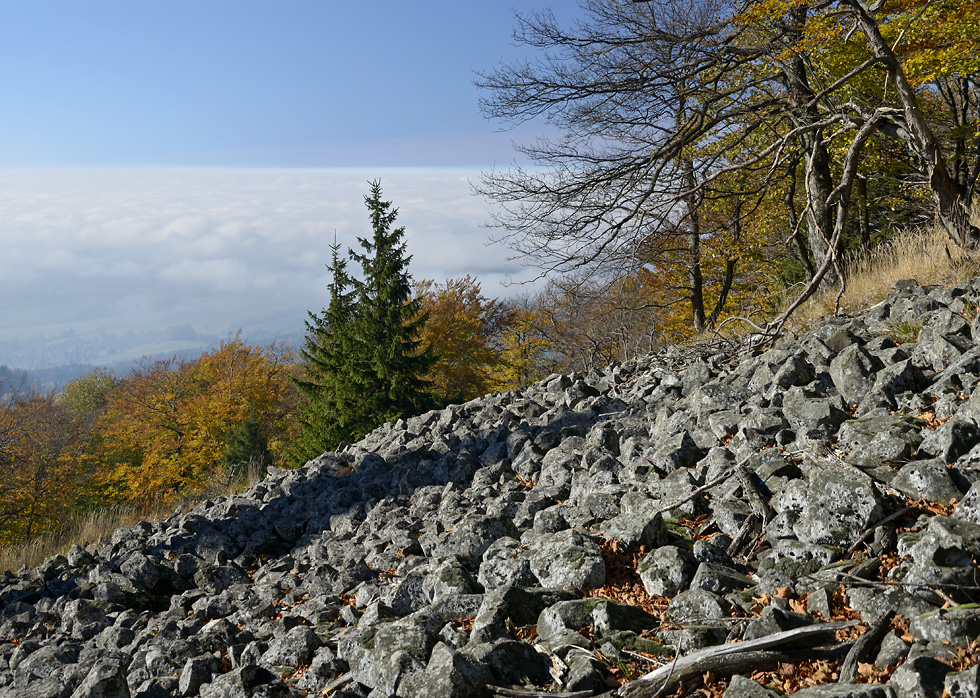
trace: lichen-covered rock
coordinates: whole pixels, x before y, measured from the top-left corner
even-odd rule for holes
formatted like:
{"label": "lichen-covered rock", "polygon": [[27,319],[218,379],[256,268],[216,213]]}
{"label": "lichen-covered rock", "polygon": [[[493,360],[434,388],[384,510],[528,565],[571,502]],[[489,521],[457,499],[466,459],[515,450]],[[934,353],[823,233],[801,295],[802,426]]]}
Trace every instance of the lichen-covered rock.
{"label": "lichen-covered rock", "polygon": [[885,501],[880,491],[870,477],[849,469],[824,466],[819,466],[811,469],[799,519],[792,527],[801,542],[842,546],[849,546],[873,523],[881,518]]}
{"label": "lichen-covered rock", "polygon": [[905,416],[889,414],[865,417],[848,421],[842,424],[838,437],[838,446],[844,453],[850,463],[859,466],[870,466],[899,463],[906,461],[917,451],[922,439],[922,422]]}
{"label": "lichen-covered rock", "polygon": [[961,498],[964,494],[954,483],[943,458],[934,458],[926,460],[914,461],[902,466],[889,485],[914,500],[921,498],[931,502],[938,502],[946,505],[952,500]]}
{"label": "lichen-covered rock", "polygon": [[605,582],[605,566],[600,548],[595,542],[578,531],[569,529],[546,536],[533,536],[528,544],[528,553],[531,570],[543,587],[554,589],[590,589],[602,586]]}

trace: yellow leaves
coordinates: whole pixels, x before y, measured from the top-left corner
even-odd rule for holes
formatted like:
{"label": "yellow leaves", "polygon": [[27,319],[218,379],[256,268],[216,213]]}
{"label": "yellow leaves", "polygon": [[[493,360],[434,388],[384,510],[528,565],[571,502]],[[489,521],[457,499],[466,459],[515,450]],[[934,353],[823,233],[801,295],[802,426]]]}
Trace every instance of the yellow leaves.
{"label": "yellow leaves", "polygon": [[497,300],[488,299],[482,295],[480,284],[468,274],[465,278],[448,280],[442,286],[430,280],[415,283],[415,291],[421,302],[421,313],[428,316],[420,337],[423,346],[431,346],[437,359],[425,379],[431,383],[431,389],[439,403],[460,402],[489,393],[494,387],[494,377],[504,361],[501,347],[503,334],[509,330],[511,314],[504,304]]}
{"label": "yellow leaves", "polygon": [[547,336],[540,329],[545,321],[544,314],[540,309],[528,307],[519,307],[512,310],[509,324],[502,333],[500,339],[501,360],[496,371],[492,373],[492,388],[498,390],[519,389],[545,377],[551,372],[551,361],[549,357],[552,346]]}
{"label": "yellow leaves", "polygon": [[51,395],[22,395],[10,404],[0,404],[0,543],[14,542],[59,527],[78,494],[81,471],[78,457],[83,443],[80,433],[66,411],[59,406]]}
{"label": "yellow leaves", "polygon": [[[973,75],[980,71],[980,5],[973,0],[946,0],[940,3],[929,0],[893,0],[877,4],[873,15],[885,39],[898,55],[907,78],[916,86],[954,75]],[[796,0],[762,0],[752,2],[732,17],[732,22],[748,32],[747,41],[754,41],[753,27],[772,27],[783,24],[796,27],[792,40],[785,38],[782,51],[774,56],[777,61],[789,59],[792,55],[807,55],[815,68],[839,76],[858,65],[870,55],[860,33],[853,31],[852,9],[844,2],[831,3],[815,12]],[[880,73],[871,70],[867,75],[880,78]]]}
{"label": "yellow leaves", "polygon": [[198,488],[214,477],[228,446],[229,435],[242,424],[252,410],[262,417],[260,424],[272,444],[288,443],[287,424],[292,412],[292,394],[284,358],[275,346],[263,349],[246,345],[236,337],[191,363],[174,358],[146,364],[135,370],[108,395],[106,409],[99,421],[100,450],[91,456],[100,481],[111,499],[171,501],[183,490]]}

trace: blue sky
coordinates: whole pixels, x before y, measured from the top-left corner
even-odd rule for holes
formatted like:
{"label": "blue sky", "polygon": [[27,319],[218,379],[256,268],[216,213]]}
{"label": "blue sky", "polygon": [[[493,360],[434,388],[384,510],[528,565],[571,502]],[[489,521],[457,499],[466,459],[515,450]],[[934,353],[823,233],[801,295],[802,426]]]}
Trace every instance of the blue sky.
{"label": "blue sky", "polygon": [[6,345],[39,346],[65,332],[137,331],[191,322],[201,332],[302,331],[306,309],[320,309],[325,299],[325,267],[334,231],[345,247],[370,234],[363,200],[368,181],[379,178],[406,225],[413,277],[441,280],[474,274],[489,297],[515,295],[528,289],[501,284],[535,278],[504,246],[487,246],[490,204],[472,195],[469,184],[491,167],[507,167],[515,158],[512,141],[528,141],[542,132],[539,125],[503,132],[480,114],[474,72],[533,55],[513,44],[514,8],[525,14],[556,4],[567,19],[578,12],[572,0],[518,0],[514,2],[279,0],[0,0],[0,298],[0,365]]}
{"label": "blue sky", "polygon": [[[203,166],[264,167],[459,166],[511,161],[511,134],[500,134],[480,115],[473,73],[522,56],[511,40],[515,12],[510,3],[436,0],[358,2],[327,0],[3,0],[0,37],[0,166]],[[515,3],[521,13],[546,7],[550,2],[527,0]],[[569,13],[575,5],[569,0],[560,0]]]}

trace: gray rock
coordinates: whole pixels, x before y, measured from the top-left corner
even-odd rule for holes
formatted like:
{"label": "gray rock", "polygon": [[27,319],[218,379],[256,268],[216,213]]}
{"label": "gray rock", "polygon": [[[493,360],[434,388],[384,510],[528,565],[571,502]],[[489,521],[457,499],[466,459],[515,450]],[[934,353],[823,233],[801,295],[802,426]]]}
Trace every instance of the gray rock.
{"label": "gray rock", "polygon": [[544,588],[559,589],[590,589],[602,586],[605,582],[605,566],[601,551],[593,541],[578,531],[570,529],[558,532],[546,537],[542,536],[533,539],[527,548],[531,570]]}
{"label": "gray rock", "polygon": [[658,596],[672,596],[678,592],[689,587],[698,566],[698,562],[689,550],[670,545],[666,545],[655,549],[645,555],[639,563],[637,570],[645,589],[648,594]]}
{"label": "gray rock", "polygon": [[886,686],[870,684],[827,684],[823,685],[805,688],[792,694],[801,698],[899,698],[890,686]]}
{"label": "gray rock", "polygon": [[927,456],[941,459],[945,462],[952,462],[965,455],[980,442],[980,429],[974,421],[955,416],[937,429],[931,430],[925,430],[919,449],[920,457]]}
{"label": "gray rock", "polygon": [[980,524],[980,480],[976,480],[971,486],[967,493],[965,494],[953,513],[952,518],[965,521],[976,524]]}
{"label": "gray rock", "polygon": [[949,671],[949,666],[931,657],[922,657],[911,659],[900,666],[894,671],[890,679],[890,684],[898,698],[943,698],[944,680],[946,675]]}
{"label": "gray rock", "polygon": [[122,662],[107,658],[96,661],[85,677],[81,684],[76,690],[74,695],[78,698],[130,698],[131,694]]}
{"label": "gray rock", "polygon": [[262,656],[262,662],[267,665],[280,666],[298,666],[311,664],[317,650],[322,646],[322,642],[309,626],[301,625],[293,628],[283,635],[273,638],[269,643],[268,649]]}
{"label": "gray rock", "polygon": [[873,389],[877,372],[885,367],[880,359],[870,354],[857,343],[846,347],[831,360],[829,370],[835,386],[843,398],[849,403],[855,404],[861,401],[869,391]]}
{"label": "gray rock", "polygon": [[461,698],[485,698],[488,694],[484,687],[489,682],[491,675],[488,668],[443,643],[439,643],[435,646],[424,672],[410,674],[399,685],[400,693],[408,698],[428,698],[432,696],[457,696]]}
{"label": "gray rock", "polygon": [[201,698],[288,698],[290,692],[287,686],[277,676],[267,669],[256,665],[248,665],[233,670],[229,673],[218,676],[210,683],[202,685],[200,692]]}
{"label": "gray rock", "polygon": [[930,518],[924,530],[903,540],[902,545],[908,548],[912,561],[902,578],[903,583],[927,586],[931,584],[945,584],[977,586],[980,581],[980,570],[976,561],[980,555],[980,525],[966,521],[943,516]]}
{"label": "gray rock", "polygon": [[947,504],[954,499],[959,499],[964,495],[955,484],[942,458],[914,461],[903,466],[888,484],[914,500],[921,498],[931,502],[938,502]]}
{"label": "gray rock", "polygon": [[[645,511],[631,512],[622,513],[615,517],[604,522],[600,527],[600,531],[605,539],[619,541],[624,551],[637,552],[641,546],[650,549],[665,545],[667,541],[667,533],[663,518],[660,513],[649,513]],[[653,509],[654,505],[652,500],[646,510]]]}
{"label": "gray rock", "polygon": [[780,694],[775,691],[766,688],[756,682],[741,675],[736,674],[731,677],[728,687],[723,695],[723,698],[777,698]]}
{"label": "gray rock", "polygon": [[538,586],[538,582],[531,571],[530,562],[524,554],[519,541],[509,537],[502,537],[491,544],[485,552],[478,573],[477,580],[487,591],[504,586],[514,586],[519,587]]}
{"label": "gray rock", "polygon": [[217,666],[217,662],[211,657],[196,657],[187,660],[179,676],[178,688],[181,694],[185,696],[197,695],[202,685],[209,682]]}
{"label": "gray rock", "polygon": [[486,594],[474,619],[470,642],[484,642],[510,636],[508,626],[521,627],[535,624],[540,614],[547,608],[557,603],[574,599],[577,595],[570,591],[559,591],[543,589],[524,589],[512,587],[500,587]]}
{"label": "gray rock", "polygon": [[869,477],[848,469],[840,469],[827,466],[817,466],[808,473],[808,484],[799,520],[792,528],[800,540],[809,543],[836,545],[845,547],[851,544],[873,523],[882,517],[884,499],[877,487]]}
{"label": "gray rock", "polygon": [[848,421],[842,424],[838,436],[838,445],[844,452],[849,463],[860,466],[872,466],[897,463],[907,461],[917,450],[922,440],[921,431],[923,422],[901,415],[892,415],[870,416]]}
{"label": "gray rock", "polygon": [[753,582],[737,571],[724,564],[709,562],[701,562],[690,584],[691,589],[702,589],[717,594],[722,595],[735,590],[740,590],[753,585]]}
{"label": "gray rock", "polygon": [[980,634],[980,609],[964,609],[952,608],[947,610],[937,610],[922,614],[913,618],[910,624],[910,632],[917,639],[940,642],[962,647],[966,646]]}
{"label": "gray rock", "polygon": [[980,665],[974,665],[973,667],[959,672],[952,672],[946,675],[944,681],[944,687],[948,698],[973,698],[980,695]]}
{"label": "gray rock", "polygon": [[551,682],[544,655],[534,650],[529,644],[506,638],[490,642],[471,644],[464,650],[464,654],[477,664],[487,668],[497,685],[526,684],[544,685]]}

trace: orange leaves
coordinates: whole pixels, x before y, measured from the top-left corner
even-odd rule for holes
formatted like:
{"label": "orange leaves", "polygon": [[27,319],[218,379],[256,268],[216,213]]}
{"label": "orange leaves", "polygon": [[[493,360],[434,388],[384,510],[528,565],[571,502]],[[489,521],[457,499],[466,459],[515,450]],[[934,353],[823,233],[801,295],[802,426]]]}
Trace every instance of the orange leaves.
{"label": "orange leaves", "polygon": [[781,663],[777,670],[765,672],[759,671],[752,673],[748,678],[758,682],[763,685],[774,687],[786,694],[791,694],[804,688],[830,683],[836,680],[838,674],[835,663],[825,660],[805,660],[798,663]]}
{"label": "orange leaves", "polygon": [[537,482],[529,478],[522,476],[519,474],[515,474],[516,479],[520,482],[521,486],[525,488],[532,489],[537,486]]}
{"label": "orange leaves", "polygon": [[65,516],[81,493],[82,471],[79,457],[84,444],[84,434],[51,395],[31,395],[18,396],[12,404],[0,404],[0,543],[16,542],[63,525]]}
{"label": "orange leaves", "polygon": [[647,593],[637,573],[637,567],[646,550],[642,547],[635,554],[621,549],[620,542],[616,540],[603,540],[600,546],[603,556],[606,573],[606,586],[588,591],[587,596],[605,599],[638,607],[652,615],[663,618],[669,600],[665,597],[652,596]]}
{"label": "orange leaves", "polygon": [[232,432],[244,422],[251,410],[262,417],[260,421],[270,451],[280,452],[288,439],[287,422],[291,414],[291,390],[283,356],[273,347],[262,349],[249,346],[236,337],[191,363],[174,358],[145,364],[137,368],[108,394],[106,409],[99,421],[100,451],[92,456],[110,499],[148,499],[171,500],[182,490],[199,488],[216,474]]}
{"label": "orange leaves", "polygon": [[505,305],[496,299],[490,300],[482,295],[480,284],[468,275],[464,278],[448,280],[443,285],[427,280],[415,283],[415,291],[420,301],[421,313],[427,317],[420,336],[423,346],[431,346],[437,359],[426,377],[431,384],[431,389],[439,403],[461,402],[489,393],[493,386],[493,375],[502,362],[501,349],[501,337],[509,327],[511,314]]}

